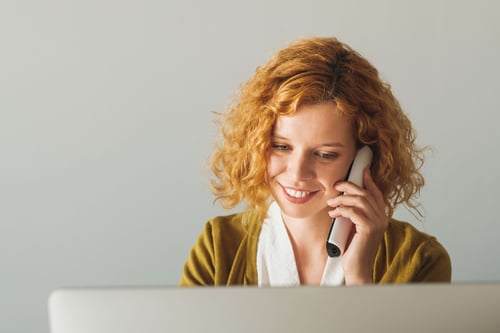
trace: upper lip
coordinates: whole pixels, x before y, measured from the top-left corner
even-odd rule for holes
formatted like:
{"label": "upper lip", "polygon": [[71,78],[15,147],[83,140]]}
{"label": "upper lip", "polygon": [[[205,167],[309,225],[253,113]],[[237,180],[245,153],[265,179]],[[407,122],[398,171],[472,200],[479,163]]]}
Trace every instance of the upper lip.
{"label": "upper lip", "polygon": [[303,188],[296,186],[287,186],[280,183],[280,186],[286,189],[294,190],[297,191],[310,192],[314,192],[314,190]]}

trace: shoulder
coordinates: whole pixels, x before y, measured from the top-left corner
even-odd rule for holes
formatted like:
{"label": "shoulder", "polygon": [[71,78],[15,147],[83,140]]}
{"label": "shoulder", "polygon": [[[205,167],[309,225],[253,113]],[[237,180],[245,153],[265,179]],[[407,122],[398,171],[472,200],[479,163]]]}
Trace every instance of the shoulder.
{"label": "shoulder", "polygon": [[379,278],[383,281],[387,278],[386,282],[405,282],[428,281],[451,281],[451,261],[447,251],[444,247],[434,236],[419,230],[409,223],[391,219],[378,253],[377,258]]}
{"label": "shoulder", "polygon": [[234,242],[235,244],[240,243],[243,238],[249,233],[254,233],[260,231],[260,225],[252,212],[242,212],[234,214],[214,217],[207,222],[205,226],[205,233],[210,233],[213,239],[224,240],[224,242]]}
{"label": "shoulder", "polygon": [[387,230],[385,234],[384,239],[386,246],[390,246],[400,248],[418,249],[423,247],[427,250],[445,251],[444,247],[442,246],[434,236],[419,230],[411,224],[407,222],[391,219]]}
{"label": "shoulder", "polygon": [[215,285],[242,284],[246,281],[254,282],[255,265],[248,267],[247,260],[255,258],[256,245],[261,224],[257,220],[254,214],[247,212],[215,217],[206,222],[205,226],[191,250],[184,267],[180,285]]}
{"label": "shoulder", "polygon": [[228,232],[237,234],[244,233],[246,229],[244,223],[246,213],[241,212],[239,213],[231,214],[229,215],[217,216],[207,221],[205,227],[214,232],[219,233],[224,232]]}

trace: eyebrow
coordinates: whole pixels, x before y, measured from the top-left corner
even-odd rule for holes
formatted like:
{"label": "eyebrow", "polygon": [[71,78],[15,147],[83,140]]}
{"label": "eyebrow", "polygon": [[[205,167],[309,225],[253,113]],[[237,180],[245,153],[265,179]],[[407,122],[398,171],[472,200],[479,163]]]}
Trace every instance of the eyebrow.
{"label": "eyebrow", "polygon": [[[328,143],[323,143],[318,146],[332,147],[336,147],[343,148],[345,147],[345,145],[339,142],[326,142]],[[273,133],[271,136],[274,139],[278,139],[286,141],[290,141],[290,139],[285,137],[280,136]]]}
{"label": "eyebrow", "polygon": [[345,145],[341,143],[335,142],[331,143],[327,143],[321,145],[323,146],[334,147],[341,147],[341,148],[345,147]]}

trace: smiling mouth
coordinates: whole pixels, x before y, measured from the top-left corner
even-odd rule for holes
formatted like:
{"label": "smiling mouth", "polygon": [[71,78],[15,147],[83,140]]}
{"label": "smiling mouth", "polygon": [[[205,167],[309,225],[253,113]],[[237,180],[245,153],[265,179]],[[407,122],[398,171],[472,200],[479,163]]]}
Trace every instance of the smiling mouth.
{"label": "smiling mouth", "polygon": [[285,198],[289,201],[296,204],[302,204],[310,200],[318,191],[304,191],[286,187],[282,185],[282,188]]}
{"label": "smiling mouth", "polygon": [[311,194],[313,192],[305,191],[301,191],[284,187],[284,191],[290,196],[298,199],[303,198]]}

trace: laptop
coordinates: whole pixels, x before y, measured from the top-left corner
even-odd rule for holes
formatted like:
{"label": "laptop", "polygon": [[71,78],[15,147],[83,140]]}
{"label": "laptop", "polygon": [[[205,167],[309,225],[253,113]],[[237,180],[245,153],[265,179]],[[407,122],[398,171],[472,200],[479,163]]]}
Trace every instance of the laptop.
{"label": "laptop", "polygon": [[57,290],[49,296],[49,320],[51,333],[156,333],[177,332],[188,333],[281,332],[285,333],[324,332],[416,333],[429,332],[465,333],[476,332],[500,332],[500,283],[459,283],[447,284],[376,285],[348,287],[287,287],[269,288],[247,287],[191,287],[187,288],[169,287],[127,288],[69,288]]}

